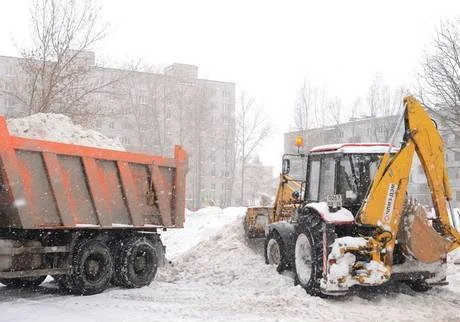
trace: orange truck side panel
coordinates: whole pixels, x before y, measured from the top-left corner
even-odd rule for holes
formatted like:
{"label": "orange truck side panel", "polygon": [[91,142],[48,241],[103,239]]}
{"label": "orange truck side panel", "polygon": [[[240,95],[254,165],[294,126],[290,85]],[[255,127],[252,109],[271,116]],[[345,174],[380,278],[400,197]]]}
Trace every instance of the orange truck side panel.
{"label": "orange truck side panel", "polygon": [[0,116],[0,163],[1,167],[0,212],[0,228],[42,229],[47,228],[109,228],[132,227],[140,229],[146,229],[158,227],[183,227],[185,203],[185,177],[187,169],[187,153],[178,145],[175,149],[175,157],[171,158],[97,148],[10,136],[5,119]]}

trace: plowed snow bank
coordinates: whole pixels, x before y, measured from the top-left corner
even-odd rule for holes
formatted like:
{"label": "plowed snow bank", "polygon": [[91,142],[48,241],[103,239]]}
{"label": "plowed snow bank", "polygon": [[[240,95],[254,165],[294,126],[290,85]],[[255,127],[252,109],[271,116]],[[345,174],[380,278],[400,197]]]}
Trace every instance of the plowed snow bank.
{"label": "plowed snow bank", "polygon": [[200,242],[209,239],[212,235],[217,233],[218,231],[232,222],[238,217],[245,213],[246,209],[245,207],[231,207],[223,209],[216,207],[206,207],[194,212],[186,210],[184,229],[172,229],[165,232],[161,233],[161,239],[167,248],[166,255],[168,259],[173,259],[195,246]]}

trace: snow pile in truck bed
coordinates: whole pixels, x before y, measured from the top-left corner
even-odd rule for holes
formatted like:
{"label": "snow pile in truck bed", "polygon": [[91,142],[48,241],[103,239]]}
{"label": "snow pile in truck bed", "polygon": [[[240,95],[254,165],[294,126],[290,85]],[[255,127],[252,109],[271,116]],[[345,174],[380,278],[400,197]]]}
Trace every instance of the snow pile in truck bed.
{"label": "snow pile in truck bed", "polygon": [[39,113],[27,117],[7,120],[8,128],[11,134],[17,136],[40,139],[59,142],[117,150],[124,151],[123,145],[116,139],[111,139],[94,130],[86,129],[79,125],[73,123],[69,117],[61,114],[45,113]]}

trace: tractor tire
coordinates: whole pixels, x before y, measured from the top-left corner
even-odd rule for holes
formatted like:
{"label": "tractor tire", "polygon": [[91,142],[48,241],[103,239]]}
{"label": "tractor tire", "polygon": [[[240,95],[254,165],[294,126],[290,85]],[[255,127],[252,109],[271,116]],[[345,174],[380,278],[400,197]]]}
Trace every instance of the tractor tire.
{"label": "tractor tire", "polygon": [[115,258],[115,267],[114,276],[112,281],[115,285],[128,288],[139,288],[150,284],[153,280],[156,274],[158,265],[158,259],[154,244],[148,239],[144,237],[134,236],[123,242],[122,245],[118,246],[119,250]]}
{"label": "tractor tire", "polygon": [[108,247],[102,241],[94,239],[89,240],[82,240],[75,245],[72,257],[72,270],[70,275],[63,278],[61,283],[63,284],[64,288],[68,288],[72,293],[82,295],[90,295],[99,293],[105,290],[108,286],[113,274],[113,261]]}
{"label": "tractor tire", "polygon": [[46,275],[43,276],[33,277],[13,278],[9,279],[0,279],[0,282],[10,288],[35,288],[39,286],[46,278]]}
{"label": "tractor tire", "polygon": [[297,235],[295,244],[294,259],[295,279],[296,283],[301,285],[309,295],[323,297],[327,296],[321,292],[320,283],[323,273],[323,222],[320,216],[308,209],[304,209],[299,220]]}
{"label": "tractor tire", "polygon": [[289,266],[289,260],[288,260],[285,247],[280,235],[276,230],[272,230],[265,239],[264,248],[265,262],[269,265],[276,265],[276,270],[280,273],[287,269]]}
{"label": "tractor tire", "polygon": [[249,226],[247,220],[247,215],[248,217],[247,213],[243,218],[243,226],[245,234],[246,237],[248,238],[252,238],[252,236],[250,236],[249,231]]}

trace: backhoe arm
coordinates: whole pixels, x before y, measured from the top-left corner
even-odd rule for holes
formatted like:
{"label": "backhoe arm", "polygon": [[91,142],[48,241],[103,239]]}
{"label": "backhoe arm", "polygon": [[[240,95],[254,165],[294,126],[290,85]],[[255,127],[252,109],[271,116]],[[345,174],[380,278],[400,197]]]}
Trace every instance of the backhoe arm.
{"label": "backhoe arm", "polygon": [[[450,224],[449,215],[447,208],[447,201],[451,200],[452,193],[449,184],[447,170],[444,158],[444,146],[441,136],[434,123],[418,101],[411,96],[404,99],[405,109],[404,113],[405,129],[404,142],[400,151],[393,156],[385,155],[378,170],[366,200],[357,216],[357,221],[361,224],[379,227],[382,232],[375,239],[379,240],[386,239],[391,235],[391,240],[385,242],[386,253],[389,257],[393,249],[398,231],[405,200],[410,172],[415,151],[419,158],[425,173],[430,190],[435,211],[442,225],[442,235],[450,240],[451,244],[450,250],[460,246],[460,236],[456,229]],[[391,264],[391,258],[385,258],[385,265]]]}
{"label": "backhoe arm", "polygon": [[[434,208],[437,215],[442,224],[442,234],[452,242],[450,251],[460,246],[460,235],[449,219],[449,213],[447,207],[452,196],[445,160],[445,152],[442,138],[434,123],[422,107],[419,102],[412,97],[407,97],[404,101],[406,105],[406,126],[410,131],[410,138],[415,144],[415,148],[425,173],[431,193]],[[452,223],[455,223],[454,216],[451,208]]]}

